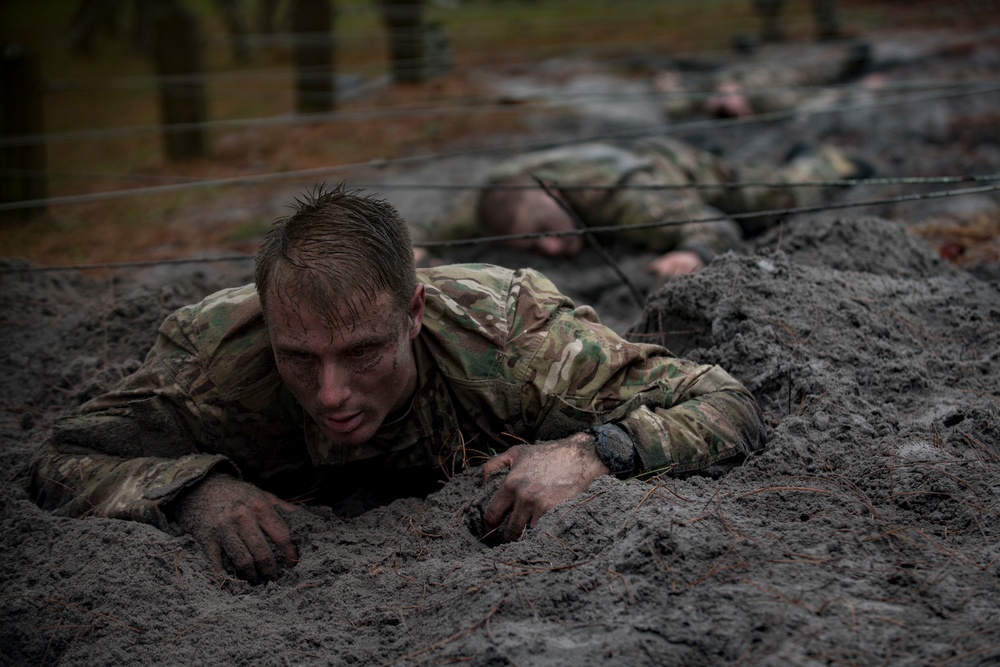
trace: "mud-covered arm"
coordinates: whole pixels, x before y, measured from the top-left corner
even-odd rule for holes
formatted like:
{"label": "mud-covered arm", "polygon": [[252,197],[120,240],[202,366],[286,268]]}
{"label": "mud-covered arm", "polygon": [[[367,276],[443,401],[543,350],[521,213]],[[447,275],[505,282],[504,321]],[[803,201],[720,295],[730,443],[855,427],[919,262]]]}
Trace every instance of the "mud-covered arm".
{"label": "mud-covered arm", "polygon": [[139,521],[165,529],[168,521],[163,509],[180,491],[204,478],[209,471],[216,470],[239,474],[225,457],[218,455],[191,455],[175,459],[144,457],[128,459],[96,453],[59,451],[50,441],[37,450],[31,465],[31,490],[39,505],[62,516],[81,517],[90,515]]}
{"label": "mud-covered arm", "polygon": [[[587,306],[557,310],[532,363],[534,380],[526,389],[523,406],[535,420],[539,439],[562,437],[605,424],[613,424],[622,429],[635,448],[634,472],[672,471],[686,472],[745,455],[764,447],[766,436],[760,408],[748,390],[720,367],[674,358],[662,347],[627,342],[599,322],[593,310]],[[545,312],[537,307],[525,309],[526,317]]]}
{"label": "mud-covered arm", "polygon": [[191,398],[188,381],[200,368],[191,351],[178,344],[165,323],[156,344],[141,367],[112,390],[83,405],[78,411],[57,421],[49,438],[36,452],[31,462],[30,485],[32,494],[43,507],[65,516],[93,515],[142,521],[162,527],[167,523],[162,509],[180,490],[204,477],[209,471],[217,470],[239,475],[234,465],[220,453],[205,453],[200,445],[205,436],[196,429],[202,418],[199,402]]}

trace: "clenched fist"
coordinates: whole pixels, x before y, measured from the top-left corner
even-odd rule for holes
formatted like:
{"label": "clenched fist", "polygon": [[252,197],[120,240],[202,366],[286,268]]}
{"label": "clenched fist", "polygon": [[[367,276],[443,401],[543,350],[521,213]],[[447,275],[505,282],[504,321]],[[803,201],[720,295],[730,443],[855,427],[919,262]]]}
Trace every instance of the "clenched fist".
{"label": "clenched fist", "polygon": [[594,439],[591,435],[580,433],[561,440],[536,444],[515,446],[487,462],[483,468],[484,482],[504,468],[509,468],[509,472],[486,510],[484,517],[486,534],[495,533],[503,526],[503,534],[496,537],[503,541],[516,541],[527,526],[533,526],[539,518],[554,507],[586,490],[595,479],[610,473],[610,469],[599,459],[594,449]]}

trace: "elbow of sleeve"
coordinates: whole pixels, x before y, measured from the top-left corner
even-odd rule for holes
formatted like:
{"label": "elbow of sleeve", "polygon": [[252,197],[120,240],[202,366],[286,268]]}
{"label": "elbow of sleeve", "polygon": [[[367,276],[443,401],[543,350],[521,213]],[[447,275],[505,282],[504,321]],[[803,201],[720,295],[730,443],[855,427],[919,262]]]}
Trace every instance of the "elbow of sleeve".
{"label": "elbow of sleeve", "polygon": [[749,456],[762,450],[767,443],[768,433],[760,407],[750,392],[740,384],[722,388],[702,397],[711,407],[715,416],[711,421],[715,423],[712,429],[719,438],[728,444],[728,449],[735,455]]}

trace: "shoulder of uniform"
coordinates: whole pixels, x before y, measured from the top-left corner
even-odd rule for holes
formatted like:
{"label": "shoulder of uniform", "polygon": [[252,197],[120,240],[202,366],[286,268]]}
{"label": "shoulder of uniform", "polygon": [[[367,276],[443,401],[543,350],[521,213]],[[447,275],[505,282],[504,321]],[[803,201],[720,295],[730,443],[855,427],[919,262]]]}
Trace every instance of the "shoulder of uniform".
{"label": "shoulder of uniform", "polygon": [[427,287],[450,294],[461,295],[477,291],[488,292],[498,297],[527,288],[533,291],[558,292],[554,284],[539,271],[529,268],[514,269],[488,264],[454,264],[422,269],[418,269],[418,280]]}
{"label": "shoulder of uniform", "polygon": [[160,332],[183,346],[203,350],[220,347],[226,341],[244,339],[244,344],[252,344],[259,338],[267,339],[259,300],[255,287],[251,284],[217,291],[194,304],[183,307],[176,311],[161,325]]}
{"label": "shoulder of uniform", "polygon": [[419,270],[418,274],[427,289],[428,309],[433,312],[451,312],[451,318],[480,320],[484,318],[511,321],[517,316],[522,318],[529,313],[532,320],[547,319],[548,313],[562,307],[574,306],[545,275],[531,268],[512,269],[486,264],[458,264]]}
{"label": "shoulder of uniform", "polygon": [[467,263],[463,264],[449,264],[417,270],[418,280],[428,286],[437,287],[446,287],[455,283],[478,284],[493,286],[508,284],[512,281],[515,271],[511,269],[494,265],[481,263]]}

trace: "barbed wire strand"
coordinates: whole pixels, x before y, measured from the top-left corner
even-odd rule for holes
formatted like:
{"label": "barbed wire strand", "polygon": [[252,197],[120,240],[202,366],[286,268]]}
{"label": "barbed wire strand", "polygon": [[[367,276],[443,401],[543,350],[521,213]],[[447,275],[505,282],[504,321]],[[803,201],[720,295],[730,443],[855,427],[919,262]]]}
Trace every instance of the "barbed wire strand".
{"label": "barbed wire strand", "polygon": [[468,239],[458,239],[442,241],[427,241],[415,243],[416,247],[434,248],[534,239],[546,236],[578,236],[582,234],[612,234],[670,226],[705,223],[727,220],[749,220],[757,218],[777,217],[861,207],[913,202],[917,201],[1000,191],[1000,184],[957,190],[945,190],[850,202],[828,203],[816,205],[757,211],[696,218],[654,221],[624,225],[591,226],[583,230],[570,230],[555,232],[539,232],[500,236],[485,236]]}
{"label": "barbed wire strand", "polygon": [[[519,96],[500,93],[483,96],[470,96],[443,100],[444,103],[426,104],[388,105],[319,113],[289,113],[272,116],[212,120],[186,123],[138,125],[40,134],[28,134],[0,137],[0,147],[8,147],[118,139],[157,134],[166,131],[240,129],[279,126],[305,126],[331,122],[459,114],[503,112],[516,113],[532,111],[540,107],[576,106],[585,103],[613,102],[617,105],[635,103],[663,102],[676,99],[703,100],[715,95],[714,91],[682,89],[675,91],[648,91],[629,93],[604,93],[582,92],[535,93]],[[855,83],[809,86],[789,86],[748,89],[745,93],[750,96],[786,93],[837,92],[862,92],[877,96],[888,96],[894,93],[925,92],[930,91],[970,93],[1000,89],[1000,79],[990,78],[955,82],[946,80],[891,84],[878,88],[864,88]],[[807,110],[796,110],[803,115]]]}
{"label": "barbed wire strand", "polygon": [[[381,117],[426,112],[466,112],[470,107],[407,105],[390,110],[380,107],[316,114],[285,114],[269,117],[245,119],[227,119],[172,125],[176,129],[264,126],[274,124],[311,124],[328,120],[349,120],[353,117],[377,114]],[[21,135],[13,137],[0,137],[0,146],[32,145],[44,142],[66,142],[123,137],[161,132],[163,125],[141,125],[130,127],[93,129],[41,135]],[[296,70],[270,68],[255,76],[260,70],[246,70],[179,75],[155,76],[131,76],[112,79],[116,84],[129,83],[136,86],[151,87],[158,82],[191,83],[217,77],[254,78],[273,76],[282,71],[287,79],[295,74]],[[766,56],[755,62],[762,66],[817,60],[832,50],[843,50],[842,46],[831,45],[817,47],[798,55]],[[683,97],[695,99],[712,95],[711,91],[683,90],[635,95],[637,100]],[[508,106],[511,100],[496,99],[482,103],[472,96],[473,108],[494,110],[494,105]],[[801,90],[806,91],[813,87],[776,87],[749,91],[756,94]],[[76,86],[89,91],[79,80],[55,80],[49,84],[66,89]],[[974,42],[968,36],[944,41],[934,40],[940,51],[950,44]],[[564,93],[566,100],[600,100],[600,95]],[[669,56],[677,59],[707,57],[719,52],[708,51]],[[559,95],[546,94],[547,100],[521,102],[521,104],[551,104]],[[967,80],[961,83],[941,81],[941,85],[962,86],[970,84]],[[630,95],[616,95],[611,98],[618,102],[629,99]],[[898,84],[888,84],[883,90],[899,89]],[[986,29],[985,35],[996,34],[996,29]],[[360,88],[371,87],[371,81]]]}
{"label": "barbed wire strand", "polygon": [[572,207],[547,183],[537,175],[531,176],[535,182],[555,204],[571,218],[578,229],[584,230],[584,239],[606,264],[612,269],[629,291],[637,305],[641,308],[644,301],[641,292],[618,263],[589,230],[588,226]]}
{"label": "barbed wire strand", "polygon": [[[637,190],[642,191],[738,189],[749,187],[788,188],[846,188],[864,186],[916,185],[934,185],[981,182],[989,182],[1000,180],[1000,174],[937,176],[904,176],[791,181],[781,180],[742,180],[738,179],[714,183],[702,183],[696,182],[647,184],[622,183],[613,185],[580,183],[557,184],[559,189],[565,191],[592,190],[596,191],[615,190]],[[401,190],[459,191],[492,190],[524,190],[535,189],[533,185],[525,183],[409,183],[387,182],[351,182],[353,188],[371,190]],[[0,169],[0,175],[39,175],[48,173],[59,176],[74,175],[79,177],[151,180],[170,180],[183,183],[198,182],[196,177],[165,177],[141,174],[91,173],[19,169]]]}
{"label": "barbed wire strand", "polygon": [[[617,234],[631,231],[689,224],[696,224],[727,220],[740,220],[767,217],[780,217],[833,210],[903,203],[1000,191],[1000,184],[956,190],[945,190],[852,202],[829,203],[818,205],[795,207],[691,219],[662,220],[625,225],[598,226],[555,232],[539,232],[509,235],[484,236],[466,239],[415,242],[413,247],[438,248],[497,243],[510,241],[535,239],[548,236],[559,237],[592,234]],[[117,270],[172,265],[243,261],[250,261],[255,258],[251,255],[222,255],[207,257],[65,265],[52,267],[31,266],[27,267],[0,267],[0,275],[15,273],[39,273],[60,271]]]}
{"label": "barbed wire strand", "polygon": [[16,210],[49,206],[84,203],[118,198],[170,193],[199,188],[258,184],[276,181],[301,182],[303,178],[333,173],[347,169],[374,168],[423,163],[439,160],[495,153],[524,152],[601,140],[632,138],[648,134],[677,134],[704,128],[719,129],[791,118],[803,118],[816,115],[842,113],[959,97],[974,94],[1000,91],[1000,84],[934,95],[918,95],[871,103],[837,106],[821,109],[798,110],[794,109],[758,114],[743,118],[719,119],[707,119],[669,125],[660,125],[600,134],[568,141],[523,142],[519,145],[478,147],[462,150],[325,166],[280,172],[273,172],[137,188],[0,203],[0,211]]}

